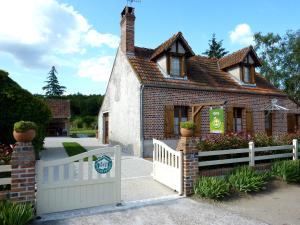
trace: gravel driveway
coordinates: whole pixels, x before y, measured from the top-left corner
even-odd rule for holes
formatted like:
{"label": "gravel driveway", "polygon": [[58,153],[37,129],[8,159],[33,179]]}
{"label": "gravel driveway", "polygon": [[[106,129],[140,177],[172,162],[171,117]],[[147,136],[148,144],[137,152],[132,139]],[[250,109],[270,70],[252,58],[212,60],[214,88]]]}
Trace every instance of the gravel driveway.
{"label": "gravel driveway", "polygon": [[255,219],[247,218],[212,205],[205,203],[200,203],[187,198],[178,199],[161,202],[157,204],[135,207],[123,210],[121,209],[117,211],[103,213],[99,213],[95,215],[78,217],[70,219],[43,222],[39,222],[36,224],[49,225],[99,225],[97,224],[106,225],[267,225],[267,224]]}

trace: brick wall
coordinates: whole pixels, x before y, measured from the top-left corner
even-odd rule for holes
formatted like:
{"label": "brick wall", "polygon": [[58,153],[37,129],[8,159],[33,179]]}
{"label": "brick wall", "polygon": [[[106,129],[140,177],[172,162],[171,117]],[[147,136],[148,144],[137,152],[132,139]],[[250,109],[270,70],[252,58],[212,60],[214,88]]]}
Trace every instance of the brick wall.
{"label": "brick wall", "polygon": [[[167,88],[151,87],[145,87],[144,92],[144,139],[149,140],[153,138],[160,139],[164,139],[164,115],[165,105],[177,105],[188,106],[192,104],[197,104],[207,102],[227,101],[225,109],[230,106],[239,107],[250,107],[253,112],[253,124],[254,132],[265,132],[264,111],[265,107],[271,104],[271,99],[276,98],[279,100],[278,104],[285,107],[289,108],[289,113],[300,113],[299,108],[291,101],[287,97],[279,96],[239,93],[207,91],[185,90]],[[275,112],[273,120],[273,133],[274,135],[283,133],[287,131],[287,117],[285,112]],[[209,107],[204,107],[201,112],[202,116],[201,133],[204,135],[209,133]],[[243,119],[243,128],[245,129],[245,125],[246,121]],[[225,121],[226,119],[226,112],[225,114]],[[244,119],[245,114],[243,112]]]}
{"label": "brick wall", "polygon": [[31,143],[23,143],[17,142],[16,146],[14,149],[11,162],[12,168],[11,176],[12,180],[10,194],[10,200],[17,202],[29,202],[33,204],[35,203],[35,156],[34,149]]}

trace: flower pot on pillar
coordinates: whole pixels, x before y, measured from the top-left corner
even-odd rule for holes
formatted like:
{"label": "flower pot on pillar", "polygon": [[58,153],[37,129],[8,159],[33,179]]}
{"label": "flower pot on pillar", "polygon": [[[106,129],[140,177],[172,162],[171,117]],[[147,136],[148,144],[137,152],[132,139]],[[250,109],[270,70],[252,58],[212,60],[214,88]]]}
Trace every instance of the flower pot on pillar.
{"label": "flower pot on pillar", "polygon": [[180,132],[182,137],[192,137],[194,133],[195,125],[192,121],[187,121],[185,122],[181,122],[180,125]]}
{"label": "flower pot on pillar", "polygon": [[36,127],[35,123],[28,121],[20,121],[16,123],[15,122],[13,136],[17,142],[30,142],[35,138],[36,134]]}

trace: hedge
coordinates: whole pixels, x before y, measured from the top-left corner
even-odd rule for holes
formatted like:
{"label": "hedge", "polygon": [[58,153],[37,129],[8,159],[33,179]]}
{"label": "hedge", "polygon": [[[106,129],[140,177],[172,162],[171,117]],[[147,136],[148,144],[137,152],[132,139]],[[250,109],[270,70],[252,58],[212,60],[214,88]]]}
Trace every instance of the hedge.
{"label": "hedge", "polygon": [[8,73],[0,69],[0,136],[0,143],[11,144],[15,142],[13,135],[13,127],[15,122],[22,120],[35,122],[38,127],[37,131],[37,135],[33,142],[34,147],[37,151],[42,148],[44,139],[46,134],[46,128],[51,118],[51,113],[50,109],[46,103],[42,100],[35,97],[29,92],[20,87],[17,83],[10,78]]}

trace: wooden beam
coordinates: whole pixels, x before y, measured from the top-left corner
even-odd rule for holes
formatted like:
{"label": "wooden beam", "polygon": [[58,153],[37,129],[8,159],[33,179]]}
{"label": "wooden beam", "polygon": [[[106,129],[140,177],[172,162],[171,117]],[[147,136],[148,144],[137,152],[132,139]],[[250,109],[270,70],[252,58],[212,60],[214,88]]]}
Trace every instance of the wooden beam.
{"label": "wooden beam", "polygon": [[[201,106],[193,106],[194,110],[194,113],[192,114],[193,118],[201,111],[204,106],[203,105]],[[198,107],[200,108],[197,108],[195,111],[195,107]]]}
{"label": "wooden beam", "polygon": [[208,102],[197,104],[193,104],[190,106],[213,106],[220,105],[224,105],[226,101],[220,101],[218,102]]}

